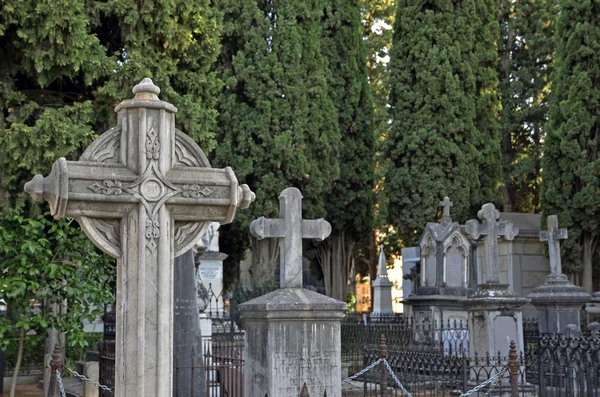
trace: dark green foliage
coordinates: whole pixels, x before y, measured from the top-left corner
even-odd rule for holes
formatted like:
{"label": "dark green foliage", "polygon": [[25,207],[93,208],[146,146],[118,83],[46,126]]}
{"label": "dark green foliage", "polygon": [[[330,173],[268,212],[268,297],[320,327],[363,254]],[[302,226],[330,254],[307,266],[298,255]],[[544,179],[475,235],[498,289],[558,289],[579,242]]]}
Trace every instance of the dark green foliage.
{"label": "dark green foliage", "polygon": [[[26,218],[14,212],[0,217],[0,261],[3,269],[0,281],[0,293],[8,306],[8,317],[0,317],[0,341],[7,341],[6,337],[15,335],[19,329],[43,334],[46,329],[53,328],[66,333],[66,337],[72,345],[84,345],[84,334],[81,321],[86,318],[93,321],[98,313],[92,310],[95,305],[111,301],[111,285],[114,285],[114,262],[97,250],[76,225],[72,225],[72,220],[66,218],[59,221],[51,220],[44,216]],[[51,310],[52,305],[61,306],[66,299],[70,308],[57,312]],[[34,303],[40,310],[34,310]]]}
{"label": "dark green foliage", "polygon": [[373,222],[374,149],[375,141],[373,126],[373,103],[368,82],[367,58],[362,35],[360,0],[330,0],[324,14],[324,47],[328,49],[330,71],[328,80],[330,96],[338,111],[338,123],[341,133],[341,142],[339,156],[340,178],[333,183],[330,197],[326,202],[327,219],[331,222],[333,230],[331,236],[318,246],[318,259],[323,271],[327,294],[342,301],[346,297],[347,278],[349,274],[355,245],[363,246],[368,245],[368,238]]}
{"label": "dark green foliage", "polygon": [[503,0],[500,5],[501,9],[500,39],[498,43],[498,51],[500,58],[498,68],[502,106],[500,129],[502,154],[503,192],[504,211],[525,212],[539,212],[539,203],[540,173],[544,128],[547,118],[550,77],[553,65],[555,19],[557,14],[558,2],[554,0]]}
{"label": "dark green foliage", "polygon": [[600,6],[597,2],[564,0],[560,2],[561,8],[556,27],[556,68],[552,77],[552,92],[542,166],[543,183],[541,201],[544,215],[558,214],[560,226],[569,229],[569,237],[563,244],[563,265],[568,272],[582,272],[583,287],[590,293],[593,289],[592,259],[597,252],[600,239],[600,159],[598,155],[600,148]]}
{"label": "dark green foliage", "polygon": [[210,9],[208,0],[190,2],[181,0],[168,2],[152,0],[141,3],[131,0],[90,1],[74,0],[24,0],[3,4],[0,10],[0,189],[8,193],[9,205],[22,205],[22,200],[17,197],[22,191],[23,183],[35,173],[47,173],[56,158],[63,156],[73,159],[100,133],[115,124],[114,107],[120,100],[131,97],[131,89],[141,78],[150,76],[162,90],[161,98],[174,103],[179,109],[178,126],[192,137],[208,152],[214,148],[215,93],[220,84],[209,70],[218,52],[218,22]]}
{"label": "dark green foliage", "polygon": [[495,63],[493,52],[496,29],[494,9],[482,1],[416,0],[403,0],[398,3],[393,44],[391,52],[390,79],[391,92],[390,99],[392,123],[383,144],[385,159],[385,195],[388,202],[388,218],[404,246],[414,243],[426,223],[436,218],[439,202],[446,194],[454,201],[453,218],[464,221],[476,207],[487,201],[494,201],[500,160],[495,117],[497,110]]}
{"label": "dark green foliage", "polygon": [[228,236],[231,245],[222,240],[223,249],[237,248],[240,255],[249,244],[248,227],[249,221],[260,216],[278,216],[278,197],[283,188],[294,186],[300,189],[304,197],[303,207],[305,218],[325,216],[325,201],[329,199],[332,184],[339,176],[338,157],[340,138],[336,110],[329,96],[327,81],[328,73],[327,50],[322,47],[322,20],[325,0],[268,2],[225,0],[219,4],[223,16],[224,28],[222,39],[222,51],[217,64],[217,70],[225,86],[219,98],[219,142],[214,158],[217,166],[232,166],[240,180],[248,184],[258,197],[248,211],[239,212],[234,228],[224,228],[223,235],[239,231],[235,236]]}

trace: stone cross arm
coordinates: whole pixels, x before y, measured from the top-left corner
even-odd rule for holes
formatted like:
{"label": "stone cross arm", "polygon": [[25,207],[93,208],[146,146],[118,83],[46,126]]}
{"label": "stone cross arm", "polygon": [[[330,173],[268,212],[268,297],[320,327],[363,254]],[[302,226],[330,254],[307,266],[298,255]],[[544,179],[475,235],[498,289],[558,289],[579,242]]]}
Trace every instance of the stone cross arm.
{"label": "stone cross arm", "polygon": [[253,221],[250,226],[250,233],[259,240],[267,238],[278,238],[283,239],[280,256],[280,288],[302,288],[302,239],[316,239],[322,241],[331,234],[331,225],[325,219],[311,220],[302,220],[302,196],[298,188],[287,188],[279,195],[280,205],[280,219],[259,218]]}

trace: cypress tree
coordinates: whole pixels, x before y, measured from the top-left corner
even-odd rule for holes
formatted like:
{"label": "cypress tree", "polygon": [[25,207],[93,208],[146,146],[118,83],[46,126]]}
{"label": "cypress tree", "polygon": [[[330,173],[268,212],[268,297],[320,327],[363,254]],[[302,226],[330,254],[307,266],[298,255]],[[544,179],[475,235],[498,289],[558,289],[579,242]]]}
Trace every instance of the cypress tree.
{"label": "cypress tree", "polygon": [[502,175],[503,210],[509,212],[539,212],[541,159],[543,139],[547,117],[550,76],[554,66],[553,62],[554,44],[553,37],[558,4],[555,0],[523,0],[517,1],[505,0],[500,3],[500,32],[498,51],[500,58],[498,69],[502,107],[500,126],[502,161]]}
{"label": "cypress tree", "polygon": [[543,180],[541,202],[544,215],[557,214],[562,227],[569,228],[569,237],[562,245],[564,271],[576,273],[581,272],[583,288],[592,293],[594,284],[598,288],[598,272],[593,273],[593,258],[598,255],[598,243],[600,239],[600,159],[598,155],[600,148],[600,53],[598,49],[600,34],[600,5],[594,1],[579,1],[565,0],[560,3],[561,7],[556,27],[556,68],[552,76],[552,92],[542,166]]}
{"label": "cypress tree", "polygon": [[[219,98],[219,144],[215,153],[215,164],[233,166],[240,180],[245,181],[256,194],[257,200],[250,208],[238,217],[233,225],[224,228],[221,242],[231,254],[230,264],[235,266],[249,245],[248,222],[260,216],[278,217],[278,196],[283,189],[292,186],[299,188],[304,196],[303,215],[307,218],[326,216],[325,204],[333,183],[339,176],[338,157],[340,135],[337,123],[337,114],[329,95],[327,82],[328,68],[327,56],[323,53],[321,20],[323,16],[324,0],[297,1],[285,0],[276,2],[224,0],[220,4],[224,20],[223,46],[216,69],[226,85]],[[256,244],[253,250],[254,275],[263,272],[272,274],[277,263],[277,242],[269,239]]]}
{"label": "cypress tree", "polygon": [[207,151],[214,149],[215,95],[219,82],[209,71],[218,53],[218,21],[209,7],[209,0],[190,2],[180,0],[167,2],[151,0],[141,3],[131,0],[93,1],[70,0],[48,1],[25,0],[0,7],[0,187],[11,206],[23,204],[22,185],[36,173],[46,173],[57,157],[77,158],[84,148],[102,131],[115,124],[114,106],[123,99],[131,97],[131,87],[144,77],[150,76],[162,88],[161,98],[174,103],[179,109],[178,126],[189,134]]}
{"label": "cypress tree", "polygon": [[355,247],[368,245],[368,237],[373,221],[373,208],[374,148],[375,138],[373,128],[373,102],[369,87],[366,51],[362,36],[361,15],[361,0],[330,0],[325,10],[324,21],[324,45],[328,50],[330,71],[328,81],[330,97],[337,108],[339,126],[341,134],[341,142],[339,154],[340,178],[333,183],[331,194],[326,201],[326,212],[333,229],[330,237],[318,246],[318,256],[323,272],[327,294],[345,302],[347,291],[347,283]]}
{"label": "cypress tree", "polygon": [[391,51],[390,80],[391,125],[383,146],[386,159],[385,186],[389,220],[405,245],[414,243],[426,223],[436,218],[439,200],[446,195],[452,197],[454,218],[462,221],[482,203],[494,199],[499,158],[499,148],[494,113],[497,108],[493,62],[488,46],[493,47],[494,36],[493,9],[471,0],[458,1],[438,0],[401,0],[398,5],[393,43]]}

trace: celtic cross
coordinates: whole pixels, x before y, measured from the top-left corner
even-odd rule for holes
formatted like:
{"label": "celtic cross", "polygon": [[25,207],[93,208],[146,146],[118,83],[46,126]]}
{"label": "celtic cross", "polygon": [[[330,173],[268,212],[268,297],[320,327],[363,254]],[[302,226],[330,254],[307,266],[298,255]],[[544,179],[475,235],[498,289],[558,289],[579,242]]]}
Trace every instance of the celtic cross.
{"label": "celtic cross", "polygon": [[115,395],[131,397],[171,397],[173,372],[173,262],[175,257],[190,249],[201,237],[209,221],[232,222],[237,208],[246,208],[256,198],[246,185],[239,185],[231,168],[212,169],[202,150],[187,136],[175,128],[176,107],[158,99],[160,89],[148,78],[133,88],[134,99],[121,102],[115,109],[118,115],[118,125],[104,133],[85,150],[79,161],[68,161],[63,158],[56,161],[49,176],[37,175],[25,185],[25,191],[37,200],[46,199],[56,220],[68,216],[76,217],[88,237],[105,252],[117,258],[117,323]]}

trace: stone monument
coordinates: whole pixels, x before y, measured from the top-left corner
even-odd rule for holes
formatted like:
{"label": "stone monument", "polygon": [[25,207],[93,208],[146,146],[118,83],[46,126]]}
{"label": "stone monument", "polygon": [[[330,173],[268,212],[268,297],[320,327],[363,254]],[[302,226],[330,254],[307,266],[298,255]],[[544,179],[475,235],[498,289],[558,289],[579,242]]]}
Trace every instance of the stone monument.
{"label": "stone monument", "polygon": [[[174,397],[203,397],[206,389],[205,372],[203,365],[203,359],[202,338],[200,329],[199,308],[195,278],[193,277],[195,271],[194,255],[192,249],[174,259],[174,288],[175,292],[174,305],[174,360],[173,365],[175,390]],[[193,383],[194,389],[190,388]]]}
{"label": "stone monument", "polygon": [[341,395],[341,321],[346,310],[345,303],[306,289],[302,289],[302,238],[323,240],[331,233],[331,226],[324,220],[302,220],[302,195],[297,188],[287,188],[279,195],[280,209],[280,219],[266,219],[262,217],[250,223],[250,231],[257,239],[272,238],[282,239],[280,261],[280,289],[240,305],[240,309],[246,330],[244,388],[247,396],[271,397],[308,395],[337,397]]}
{"label": "stone monument", "polygon": [[201,237],[209,221],[232,222],[237,208],[247,208],[255,197],[246,185],[239,185],[231,168],[212,169],[206,157],[194,141],[175,128],[176,107],[158,99],[160,89],[149,79],[145,79],[133,88],[134,98],[120,103],[115,109],[118,115],[118,125],[104,133],[85,150],[79,161],[68,161],[62,157],[56,161],[49,176],[37,175],[25,185],[25,190],[36,200],[46,199],[56,220],[69,215],[75,217],[88,237],[105,252],[117,258],[117,315],[115,395],[131,397],[171,397],[173,381],[173,310],[174,258],[189,250]]}
{"label": "stone monument", "polygon": [[464,229],[475,241],[484,235],[484,252],[483,256],[486,276],[485,283],[479,284],[475,293],[466,300],[465,304],[469,314],[469,327],[470,333],[469,352],[472,357],[476,354],[480,357],[493,356],[500,352],[506,351],[507,347],[512,339],[516,342],[518,351],[524,351],[522,322],[522,308],[530,299],[520,297],[508,288],[508,284],[501,284],[499,280],[498,247],[498,237],[502,236],[506,239],[511,240],[518,234],[518,229],[514,228],[511,222],[505,221],[498,221],[499,213],[491,202],[483,205],[477,216],[482,220],[482,225],[476,220],[467,221]]}
{"label": "stone monument", "polygon": [[392,291],[393,283],[388,279],[386,259],[382,244],[380,247],[380,251],[377,276],[376,280],[373,281],[373,303],[372,318],[375,319],[378,317],[389,317],[394,316],[392,298]]}
{"label": "stone monument", "polygon": [[421,257],[421,282],[417,289],[406,301],[411,306],[411,310],[416,319],[434,321],[439,324],[445,323],[449,320],[467,320],[467,315],[464,304],[468,296],[473,293],[472,271],[473,267],[472,243],[458,223],[451,220],[450,208],[454,205],[447,196],[439,204],[443,209],[440,223],[431,222],[427,224],[419,241]]}
{"label": "stone monument", "polygon": [[583,288],[573,285],[562,272],[560,250],[560,241],[568,237],[568,229],[559,229],[557,215],[550,215],[547,221],[548,230],[539,233],[540,241],[548,241],[551,273],[546,278],[545,283],[535,288],[528,297],[539,312],[539,333],[563,333],[568,325],[575,325],[576,331],[580,331],[580,314],[582,306],[591,300],[591,296],[584,292]]}

